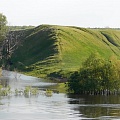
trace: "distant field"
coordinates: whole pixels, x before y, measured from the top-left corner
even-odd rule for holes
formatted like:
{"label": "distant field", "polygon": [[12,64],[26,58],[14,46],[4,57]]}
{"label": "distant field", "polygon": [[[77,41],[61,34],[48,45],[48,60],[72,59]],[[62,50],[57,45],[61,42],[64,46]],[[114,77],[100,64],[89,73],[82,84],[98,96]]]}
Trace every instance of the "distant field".
{"label": "distant field", "polygon": [[40,26],[29,29],[24,30],[25,34],[22,44],[18,48],[13,54],[12,57],[13,64],[12,68],[17,66],[17,69],[30,75],[41,77],[45,77],[47,76],[54,77],[58,78],[65,75],[70,72],[79,69],[83,61],[93,52],[98,52],[103,58],[107,59],[111,56],[116,56],[120,59],[120,30],[118,29],[93,29],[74,27],[46,25],[40,25]]}
{"label": "distant field", "polygon": [[11,30],[21,30],[34,28],[34,26],[9,26],[7,27]]}

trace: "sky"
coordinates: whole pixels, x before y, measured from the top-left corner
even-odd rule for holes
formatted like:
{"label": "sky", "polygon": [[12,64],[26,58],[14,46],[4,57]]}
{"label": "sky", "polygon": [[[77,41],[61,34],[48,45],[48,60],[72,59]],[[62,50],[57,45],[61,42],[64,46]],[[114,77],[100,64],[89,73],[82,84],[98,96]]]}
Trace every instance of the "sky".
{"label": "sky", "polygon": [[120,28],[120,0],[0,0],[0,13],[4,14],[7,18],[8,24],[10,25],[19,26],[30,25],[37,26],[43,24],[59,25],[70,26],[89,27],[105,27]]}

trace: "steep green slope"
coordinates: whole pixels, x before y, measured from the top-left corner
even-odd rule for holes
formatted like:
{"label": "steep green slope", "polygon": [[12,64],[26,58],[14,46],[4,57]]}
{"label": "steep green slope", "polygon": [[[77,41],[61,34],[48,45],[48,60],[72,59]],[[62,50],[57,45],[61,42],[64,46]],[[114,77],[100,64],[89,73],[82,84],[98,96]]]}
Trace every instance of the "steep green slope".
{"label": "steep green slope", "polygon": [[20,70],[29,72],[28,73],[28,74],[36,76],[45,77],[46,75],[51,76],[59,77],[58,73],[63,74],[75,70],[79,69],[79,68],[81,64],[91,53],[92,52],[97,52],[106,59],[113,55],[120,57],[119,52],[120,54],[120,32],[119,30],[109,29],[88,29],[76,27],[68,27],[58,26],[46,25],[42,25],[35,28],[31,29],[25,31],[25,36],[21,47],[20,45],[17,50],[14,52],[12,56],[13,66],[18,68]]}

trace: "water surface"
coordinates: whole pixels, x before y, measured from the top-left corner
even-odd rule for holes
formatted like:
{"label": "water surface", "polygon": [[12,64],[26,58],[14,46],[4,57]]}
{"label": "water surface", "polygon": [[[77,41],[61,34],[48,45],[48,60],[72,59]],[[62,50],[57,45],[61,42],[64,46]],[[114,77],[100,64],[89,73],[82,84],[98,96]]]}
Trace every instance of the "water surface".
{"label": "water surface", "polygon": [[[13,95],[12,96],[0,97],[0,120],[73,120],[92,119],[111,120],[115,120],[120,119],[120,96],[98,96],[76,95],[68,94],[70,95],[62,94],[63,93],[57,94],[55,93],[50,97],[45,96],[45,94],[41,94],[36,96],[26,96],[22,95],[17,96]],[[27,85],[39,86],[39,87],[51,85],[54,83],[45,83],[40,79],[34,77],[26,76],[19,74],[15,75],[11,72],[8,73],[4,75],[4,79],[8,79],[7,85],[8,84],[14,88],[18,87],[18,88],[22,87],[23,88]]]}

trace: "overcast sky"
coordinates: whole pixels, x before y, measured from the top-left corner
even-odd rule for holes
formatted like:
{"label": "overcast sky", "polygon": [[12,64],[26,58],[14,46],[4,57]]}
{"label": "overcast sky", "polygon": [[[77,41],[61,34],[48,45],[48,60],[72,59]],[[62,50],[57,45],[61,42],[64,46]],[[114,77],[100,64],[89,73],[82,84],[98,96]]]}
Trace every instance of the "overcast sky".
{"label": "overcast sky", "polygon": [[49,24],[73,26],[88,27],[115,27],[120,28],[120,0],[0,0],[0,13],[3,13],[7,18],[9,25],[32,25],[36,26],[42,24]]}

